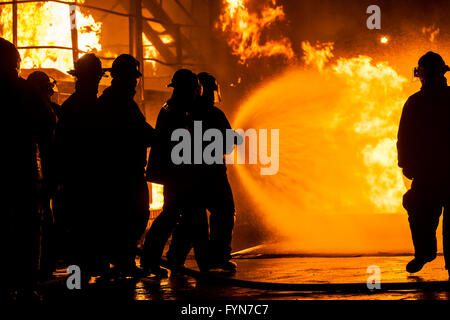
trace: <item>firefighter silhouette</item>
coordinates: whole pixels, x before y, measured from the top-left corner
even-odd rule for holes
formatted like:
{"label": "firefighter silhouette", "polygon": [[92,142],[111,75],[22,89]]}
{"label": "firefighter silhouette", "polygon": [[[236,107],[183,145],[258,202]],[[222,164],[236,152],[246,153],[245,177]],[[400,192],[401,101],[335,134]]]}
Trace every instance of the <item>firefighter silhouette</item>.
{"label": "firefighter silhouette", "polygon": [[[48,144],[39,146],[38,154],[40,173],[39,207],[41,219],[41,233],[40,262],[39,269],[41,279],[51,278],[53,272],[56,268],[57,253],[64,248],[58,248],[59,243],[58,238],[58,230],[56,224],[55,210],[54,212],[57,189],[57,178],[53,169],[55,166],[55,147],[53,139]],[[33,71],[27,78],[27,83],[36,90],[37,93],[42,99],[47,106],[47,109],[52,111],[55,125],[51,128],[54,132],[58,120],[61,106],[51,100],[56,84],[56,80],[52,79],[43,71]]]}
{"label": "firefighter silhouette", "polygon": [[49,144],[54,126],[54,118],[51,111],[36,91],[23,79],[18,75],[20,64],[20,55],[14,44],[0,37],[0,88],[2,120],[0,131],[2,153],[1,160],[2,173],[0,203],[2,207],[3,231],[4,238],[1,249],[3,255],[2,264],[2,272],[4,276],[1,293],[8,295],[13,291],[16,298],[39,298],[35,291],[37,273],[39,241],[38,182],[37,149]]}
{"label": "firefighter silhouette", "polygon": [[[220,163],[204,164],[194,168],[196,197],[195,201],[199,212],[204,212],[203,219],[207,219],[205,211],[210,211],[209,228],[209,241],[207,269],[219,269],[230,272],[236,272],[236,264],[231,261],[231,243],[235,217],[235,207],[231,187],[228,181],[225,162]],[[215,106],[215,101],[221,101],[220,89],[215,77],[207,72],[198,73],[198,77],[203,89],[202,94],[195,108],[190,112],[192,121],[202,121],[203,130],[219,129],[223,137],[227,136],[226,131],[231,130],[231,126],[223,112]],[[170,248],[167,254],[168,261],[175,265],[183,265],[192,245],[191,236],[191,222],[188,218],[183,219],[174,232]],[[234,142],[230,145],[226,145],[223,151],[223,155],[231,152],[234,147]],[[199,255],[198,250],[194,247],[197,259]],[[241,138],[236,133],[235,138]],[[206,221],[201,225],[208,225]]]}
{"label": "firefighter silhouette", "polygon": [[137,267],[135,261],[138,241],[145,230],[149,216],[149,192],[145,176],[145,167],[147,163],[147,149],[151,144],[154,137],[154,129],[149,125],[134,99],[136,86],[142,74],[139,70],[139,63],[132,55],[122,54],[115,59],[112,65],[111,72],[112,79],[111,86],[105,89],[99,100],[102,116],[102,130],[105,134],[103,141],[105,150],[109,150],[105,163],[106,171],[110,173],[105,178],[104,184],[110,199],[106,204],[111,227],[109,231],[108,240],[111,251],[111,262],[119,272],[131,276],[139,275],[140,271]]}
{"label": "firefighter silhouette", "polygon": [[414,71],[415,76],[419,78],[422,84],[421,90],[408,98],[403,109],[398,132],[398,163],[406,177],[413,180],[411,188],[404,196],[403,204],[408,213],[410,226],[415,252],[415,258],[409,262],[406,268],[408,272],[413,273],[420,271],[425,264],[435,259],[437,250],[436,231],[443,208],[443,235],[445,263],[445,267],[448,271],[450,264],[450,240],[449,236],[450,204],[450,91],[444,74],[450,70],[440,55],[433,52],[428,52],[418,60],[418,66]]}
{"label": "firefighter silhouette", "polygon": [[109,173],[105,171],[104,163],[108,160],[111,151],[105,150],[104,143],[104,133],[101,127],[102,116],[97,97],[99,84],[104,72],[99,58],[93,54],[85,54],[75,63],[75,69],[69,72],[76,78],[75,91],[61,106],[60,115],[55,134],[56,156],[56,176],[61,187],[60,198],[61,222],[67,232],[66,262],[70,265],[78,265],[82,271],[83,281],[88,281],[91,275],[100,274],[108,271],[109,267],[106,250],[107,246],[105,232],[109,227],[109,219],[104,205],[108,200],[104,179]]}
{"label": "firefighter silhouette", "polygon": [[[155,127],[156,133],[156,138],[150,152],[147,170],[147,177],[148,181],[164,185],[164,201],[163,210],[153,222],[151,227],[146,236],[141,264],[144,270],[161,277],[167,276],[167,270],[160,266],[165,245],[179,220],[182,215],[189,220],[192,227],[190,231],[192,240],[196,245],[198,252],[205,252],[201,257],[206,257],[206,249],[208,238],[208,230],[202,215],[194,205],[192,193],[194,189],[192,170],[191,165],[175,165],[171,158],[171,152],[176,143],[170,139],[175,129],[185,129],[189,127],[189,112],[194,107],[201,90],[197,76],[189,69],[179,69],[174,74],[171,82],[168,86],[173,88],[172,96],[160,110]],[[203,268],[203,262],[198,260],[199,266]]]}

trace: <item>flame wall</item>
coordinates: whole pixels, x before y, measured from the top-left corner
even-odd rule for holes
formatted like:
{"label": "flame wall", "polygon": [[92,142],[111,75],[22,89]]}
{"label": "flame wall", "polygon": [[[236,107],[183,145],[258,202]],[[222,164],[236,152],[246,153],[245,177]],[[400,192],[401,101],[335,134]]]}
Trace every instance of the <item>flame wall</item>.
{"label": "flame wall", "polygon": [[[289,34],[293,48],[298,58],[287,62],[284,58],[262,57],[255,61],[244,51],[238,58],[245,58],[245,66],[249,69],[241,81],[252,87],[241,101],[233,123],[234,128],[266,128],[280,129],[280,169],[278,174],[270,177],[259,175],[259,166],[238,166],[230,171],[236,185],[238,208],[254,217],[246,222],[266,226],[265,241],[279,241],[279,251],[319,253],[348,253],[413,252],[406,212],[401,204],[403,194],[407,189],[409,181],[404,180],[398,167],[395,144],[401,110],[408,96],[420,88],[420,83],[412,81],[412,69],[421,55],[430,50],[440,52],[448,62],[450,50],[447,35],[448,23],[437,24],[441,20],[434,9],[441,8],[438,4],[410,6],[402,2],[382,6],[385,21],[383,30],[370,33],[365,27],[365,9],[369,4],[354,1],[343,6],[327,1],[323,3],[278,1],[276,5],[283,4],[287,18],[296,16],[299,20],[290,20],[295,35]],[[261,61],[274,70],[271,77],[264,76],[258,86],[245,80],[257,74],[264,74],[266,68]],[[312,39],[312,44],[292,41],[297,37]],[[438,242],[441,249],[441,229],[438,229]],[[304,8],[308,10],[287,11],[289,8]],[[278,72],[280,64],[285,65],[284,71]],[[400,12],[414,12],[409,17]],[[321,45],[315,46],[316,40],[322,40]],[[309,23],[317,28],[305,27]]]}

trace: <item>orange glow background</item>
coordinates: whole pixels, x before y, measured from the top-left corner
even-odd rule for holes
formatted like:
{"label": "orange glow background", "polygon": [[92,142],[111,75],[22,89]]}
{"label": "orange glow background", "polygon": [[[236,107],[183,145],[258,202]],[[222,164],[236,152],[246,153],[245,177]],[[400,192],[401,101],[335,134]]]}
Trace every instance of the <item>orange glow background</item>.
{"label": "orange glow background", "polygon": [[[268,229],[268,243],[278,243],[270,249],[284,253],[356,254],[361,253],[411,253],[413,249],[406,213],[402,206],[402,196],[410,185],[397,165],[396,137],[402,108],[408,96],[420,89],[420,82],[416,81],[408,74],[416,64],[418,58],[428,50],[437,50],[445,57],[449,51],[435,41],[440,29],[435,27],[423,28],[421,33],[414,36],[418,41],[405,37],[401,43],[393,43],[388,35],[379,36],[373,46],[374,57],[362,54],[354,49],[339,53],[343,56],[336,56],[333,42],[312,43],[305,41],[300,43],[304,55],[294,59],[291,54],[292,44],[285,38],[267,41],[275,44],[281,52],[266,52],[264,43],[260,47],[251,40],[246,26],[256,20],[256,14],[248,13],[243,0],[225,0],[225,13],[220,17],[229,30],[229,45],[244,64],[253,57],[280,55],[290,60],[289,66],[283,73],[267,80],[244,99],[237,112],[233,124],[233,128],[280,129],[279,162],[279,173],[273,176],[260,176],[259,165],[237,165],[235,182],[241,184],[245,194],[239,194],[236,198],[249,198],[253,212]],[[282,17],[282,8],[273,1],[261,13],[261,19],[252,25],[260,32],[269,26],[263,23],[271,12],[273,19]],[[377,46],[389,46],[393,47],[388,57],[378,55]],[[438,231],[439,247],[441,251],[441,226]]]}
{"label": "orange glow background", "polygon": [[263,128],[280,130],[279,173],[273,176],[259,176],[259,165],[237,165],[238,177],[255,206],[257,215],[261,217],[276,238],[283,238],[288,247],[279,250],[298,250],[302,252],[367,253],[393,252],[400,253],[411,252],[412,248],[406,213],[402,207],[402,197],[410,183],[403,177],[397,165],[396,138],[402,107],[408,96],[417,89],[418,83],[413,84],[414,89],[407,87],[408,79],[398,74],[388,63],[375,63],[368,57],[359,56],[351,59],[339,59],[333,64],[323,68],[322,64],[314,68],[294,67],[259,88],[241,106],[233,124],[235,128]]}

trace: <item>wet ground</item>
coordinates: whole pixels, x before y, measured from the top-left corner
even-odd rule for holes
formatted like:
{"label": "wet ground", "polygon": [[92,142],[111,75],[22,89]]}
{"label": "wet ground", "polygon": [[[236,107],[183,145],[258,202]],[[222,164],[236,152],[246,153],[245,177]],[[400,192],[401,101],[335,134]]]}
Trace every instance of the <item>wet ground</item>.
{"label": "wet ground", "polygon": [[[408,274],[404,269],[411,256],[392,256],[390,257],[345,257],[341,258],[305,257],[254,259],[237,259],[233,260],[238,264],[238,272],[229,278],[278,283],[330,284],[347,283],[360,283],[365,284],[370,274],[366,272],[369,266],[379,266],[381,287],[384,283],[410,283],[437,282],[438,285],[426,290],[411,288],[407,290],[400,290],[384,292],[371,291],[353,292],[341,292],[337,293],[308,291],[287,291],[251,289],[243,287],[231,286],[206,279],[198,279],[180,274],[172,274],[168,279],[144,278],[138,280],[126,279],[95,283],[90,285],[87,291],[80,292],[75,290],[70,291],[66,287],[64,270],[60,270],[55,279],[40,285],[40,293],[45,301],[60,301],[69,299],[74,297],[90,299],[117,299],[121,301],[134,300],[286,300],[404,300],[450,300],[450,293],[448,289],[448,274],[444,267],[443,257],[439,255],[436,260],[426,265],[423,270],[413,276]],[[196,269],[195,260],[189,259],[185,266]]]}

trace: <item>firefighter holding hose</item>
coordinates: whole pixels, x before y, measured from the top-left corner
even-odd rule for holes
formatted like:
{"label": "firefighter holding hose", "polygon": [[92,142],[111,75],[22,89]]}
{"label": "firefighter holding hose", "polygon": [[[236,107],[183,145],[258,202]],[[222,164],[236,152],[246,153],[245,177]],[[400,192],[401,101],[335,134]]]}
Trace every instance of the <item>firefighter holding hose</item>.
{"label": "firefighter holding hose", "polygon": [[[207,219],[206,210],[210,211],[209,227],[208,270],[215,270],[229,272],[236,272],[236,264],[230,260],[232,235],[235,219],[235,208],[232,190],[228,180],[225,160],[221,163],[205,164],[194,166],[195,188],[194,200],[198,212],[203,213],[203,219]],[[200,72],[198,77],[203,89],[195,108],[190,113],[191,121],[201,121],[204,129],[218,129],[226,141],[227,130],[231,130],[231,126],[224,113],[214,104],[221,100],[220,90],[216,78],[207,72]],[[183,265],[193,243],[192,238],[193,220],[187,216],[183,216],[181,222],[175,230],[167,257],[170,263],[177,266]],[[224,144],[223,155],[233,152],[234,144],[242,144],[242,138],[234,131],[234,139]],[[201,254],[194,244],[194,249],[197,261],[202,258]],[[209,225],[204,221],[203,225]]]}
{"label": "firefighter holding hose", "polygon": [[[201,86],[195,73],[187,69],[179,69],[174,74],[168,87],[174,88],[171,97],[160,110],[155,127],[156,133],[155,141],[150,151],[147,173],[147,181],[164,185],[164,203],[163,210],[153,222],[149,231],[146,236],[141,264],[144,270],[159,277],[167,277],[168,271],[160,266],[165,245],[182,215],[190,220],[194,229],[190,230],[198,249],[207,245],[208,237],[208,231],[201,213],[196,210],[192,195],[194,187],[191,165],[177,165],[172,162],[171,155],[172,150],[176,143],[171,138],[174,131],[178,129],[186,129],[190,126],[189,113],[194,107],[201,91]],[[198,261],[201,269],[202,262]]]}
{"label": "firefighter holding hose", "polygon": [[408,213],[409,221],[415,252],[415,258],[407,264],[406,270],[411,273],[419,272],[425,264],[435,259],[437,251],[436,231],[443,208],[443,239],[445,263],[446,270],[450,269],[450,211],[450,89],[447,85],[447,81],[444,75],[450,69],[445,63],[441,56],[433,52],[428,52],[418,60],[418,66],[414,71],[414,75],[420,79],[422,86],[420,91],[409,97],[403,109],[398,132],[398,163],[406,177],[413,180],[411,188],[403,197],[403,204]]}

